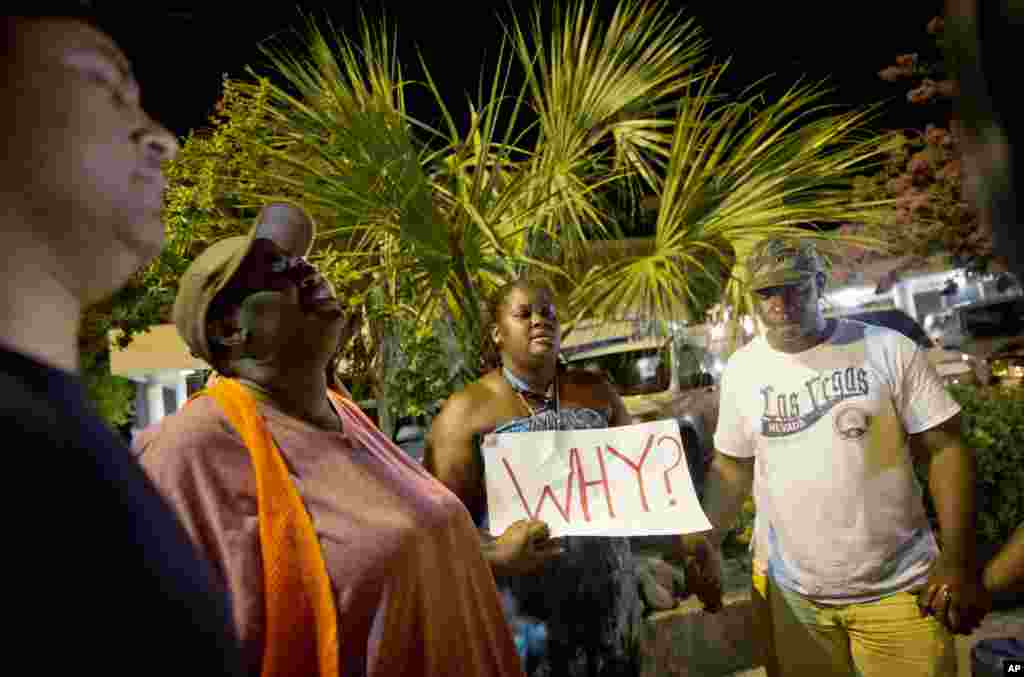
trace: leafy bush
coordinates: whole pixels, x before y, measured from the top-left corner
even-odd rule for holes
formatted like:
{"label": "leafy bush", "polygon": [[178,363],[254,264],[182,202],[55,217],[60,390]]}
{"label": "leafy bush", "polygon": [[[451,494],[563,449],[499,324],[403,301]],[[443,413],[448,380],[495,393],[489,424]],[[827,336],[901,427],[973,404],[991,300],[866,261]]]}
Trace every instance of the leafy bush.
{"label": "leafy bush", "polygon": [[[1005,542],[1013,531],[1024,521],[1024,389],[1004,387],[951,386],[951,392],[962,408],[962,437],[965,445],[974,452],[977,462],[976,492],[977,508],[977,534],[980,543],[991,545]],[[928,505],[933,516],[934,512],[929,496]]]}
{"label": "leafy bush", "polygon": [[723,542],[723,555],[728,558],[740,556],[747,552],[753,536],[753,528],[756,511],[754,502],[752,497],[748,497],[744,502],[735,523]]}
{"label": "leafy bush", "polygon": [[80,373],[87,396],[99,416],[114,431],[130,422],[134,416],[136,387],[134,383],[127,379],[112,375],[110,371],[109,352],[94,351],[80,353]]}

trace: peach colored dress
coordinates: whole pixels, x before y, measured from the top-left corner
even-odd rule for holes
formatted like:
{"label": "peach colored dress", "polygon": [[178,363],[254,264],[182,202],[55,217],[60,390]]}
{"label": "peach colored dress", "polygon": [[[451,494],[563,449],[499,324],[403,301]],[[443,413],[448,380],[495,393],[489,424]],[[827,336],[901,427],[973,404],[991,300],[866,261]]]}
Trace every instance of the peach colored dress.
{"label": "peach colored dress", "polygon": [[[438,677],[450,675],[522,677],[523,673],[499,600],[493,576],[480,551],[479,537],[469,514],[455,496],[358,415],[346,409],[338,412],[346,429],[340,433],[324,432],[263,402],[256,403],[312,517],[337,603],[341,672],[347,677]],[[203,396],[139,437],[135,445],[143,467],[180,516],[196,545],[213,563],[232,598],[234,618],[250,668],[260,666],[264,618],[264,601],[254,474],[248,451],[213,400]]]}

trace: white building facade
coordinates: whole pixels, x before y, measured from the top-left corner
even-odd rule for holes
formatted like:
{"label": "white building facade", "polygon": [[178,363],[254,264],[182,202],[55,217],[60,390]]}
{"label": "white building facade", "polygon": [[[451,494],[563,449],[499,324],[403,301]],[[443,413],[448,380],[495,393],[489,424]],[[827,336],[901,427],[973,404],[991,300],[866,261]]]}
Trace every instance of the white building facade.
{"label": "white building facade", "polygon": [[127,348],[119,348],[116,341],[118,334],[114,331],[111,335],[111,373],[131,380],[136,383],[135,423],[132,430],[133,435],[142,429],[177,411],[200,385],[197,379],[210,366],[191,354],[172,324],[153,326],[149,331],[135,336]]}

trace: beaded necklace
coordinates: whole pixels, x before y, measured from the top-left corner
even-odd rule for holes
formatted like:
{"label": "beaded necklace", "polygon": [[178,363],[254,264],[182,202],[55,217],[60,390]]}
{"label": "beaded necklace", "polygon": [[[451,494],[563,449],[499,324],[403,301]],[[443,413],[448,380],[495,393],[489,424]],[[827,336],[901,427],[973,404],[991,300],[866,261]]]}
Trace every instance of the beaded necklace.
{"label": "beaded necklace", "polygon": [[536,415],[537,413],[528,401],[527,396],[541,400],[545,407],[553,404],[556,413],[556,417],[560,419],[560,401],[558,383],[558,375],[556,371],[552,384],[549,389],[553,387],[553,396],[538,393],[532,390],[527,383],[518,377],[506,367],[502,367],[502,374],[506,380],[516,393],[521,401],[525,406],[531,417]]}

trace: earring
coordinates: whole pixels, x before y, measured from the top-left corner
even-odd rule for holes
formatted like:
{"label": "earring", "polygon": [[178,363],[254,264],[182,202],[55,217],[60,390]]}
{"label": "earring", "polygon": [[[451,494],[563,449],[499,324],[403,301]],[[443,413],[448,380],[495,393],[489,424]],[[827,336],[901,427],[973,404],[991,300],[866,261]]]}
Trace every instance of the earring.
{"label": "earring", "polygon": [[220,344],[226,346],[235,346],[244,344],[248,338],[248,331],[243,328],[238,330],[236,335],[220,339],[219,340]]}

